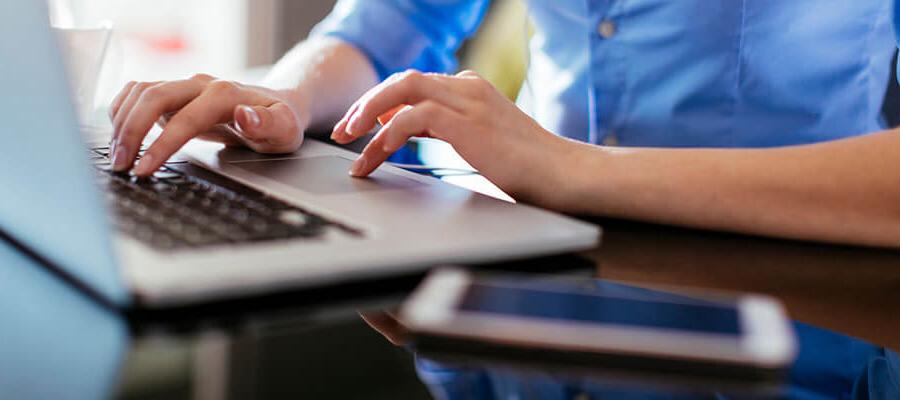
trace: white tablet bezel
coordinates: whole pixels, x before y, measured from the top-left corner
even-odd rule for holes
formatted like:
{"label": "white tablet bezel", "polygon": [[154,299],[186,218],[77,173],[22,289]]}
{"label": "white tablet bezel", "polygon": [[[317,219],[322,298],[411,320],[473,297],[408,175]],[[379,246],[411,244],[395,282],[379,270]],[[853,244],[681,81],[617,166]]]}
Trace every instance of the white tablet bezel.
{"label": "white tablet bezel", "polygon": [[[580,322],[567,322],[472,312],[459,312],[457,308],[467,288],[472,282],[472,277],[464,271],[455,269],[444,269],[430,275],[403,306],[401,316],[404,323],[414,332],[471,339],[501,344],[586,352],[669,358],[751,365],[762,368],[784,368],[795,356],[796,348],[791,327],[780,304],[774,299],[759,295],[743,295],[735,297],[732,302],[738,310],[743,332],[740,336],[716,334],[688,333],[678,331]],[[479,283],[497,286],[511,286],[499,279]]]}

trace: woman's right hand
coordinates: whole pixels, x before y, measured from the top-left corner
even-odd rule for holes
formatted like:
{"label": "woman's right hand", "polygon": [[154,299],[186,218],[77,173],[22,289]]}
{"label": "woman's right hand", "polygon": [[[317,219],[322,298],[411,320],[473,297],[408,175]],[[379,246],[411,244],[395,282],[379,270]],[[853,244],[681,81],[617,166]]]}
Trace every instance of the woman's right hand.
{"label": "woman's right hand", "polygon": [[[149,176],[193,137],[217,141],[232,145],[243,145],[261,153],[289,153],[298,149],[303,139],[303,133],[309,123],[308,113],[301,109],[305,103],[291,98],[297,94],[286,91],[279,91],[222,80],[199,73],[190,79],[160,82],[131,82],[123,88],[112,103],[109,114],[114,128],[110,151],[114,171],[125,171],[133,168],[134,175]],[[144,139],[156,121],[165,121],[163,131],[135,165],[135,160]],[[215,129],[218,124],[233,123],[236,129]]]}

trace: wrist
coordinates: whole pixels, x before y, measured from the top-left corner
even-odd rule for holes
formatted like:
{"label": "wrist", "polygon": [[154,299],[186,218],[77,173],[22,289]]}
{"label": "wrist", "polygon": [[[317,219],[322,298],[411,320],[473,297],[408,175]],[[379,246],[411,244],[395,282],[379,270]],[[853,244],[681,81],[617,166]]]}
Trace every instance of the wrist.
{"label": "wrist", "polygon": [[583,144],[548,132],[543,141],[535,149],[540,153],[531,158],[536,161],[531,169],[528,187],[519,197],[528,202],[551,210],[563,212],[576,212],[574,199],[578,198],[583,190],[581,183],[585,169],[582,163],[584,158]]}
{"label": "wrist", "polygon": [[552,174],[544,184],[549,208],[556,210],[573,214],[592,215],[601,215],[606,213],[606,200],[613,183],[611,177],[613,164],[611,160],[610,148],[588,144],[561,137],[556,137],[557,142],[554,146],[552,161],[546,168]]}
{"label": "wrist", "polygon": [[297,119],[299,129],[301,134],[313,123],[314,118],[310,96],[307,90],[300,87],[296,87],[298,88],[278,90],[281,97],[286,99],[288,104],[294,112]]}

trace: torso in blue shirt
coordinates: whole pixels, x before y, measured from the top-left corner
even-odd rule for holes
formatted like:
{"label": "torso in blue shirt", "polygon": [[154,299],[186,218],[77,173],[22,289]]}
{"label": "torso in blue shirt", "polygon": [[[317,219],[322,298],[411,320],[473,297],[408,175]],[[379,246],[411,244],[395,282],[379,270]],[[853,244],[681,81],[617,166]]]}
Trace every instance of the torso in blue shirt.
{"label": "torso in blue shirt", "polygon": [[[622,145],[748,147],[815,142],[869,132],[883,128],[880,116],[894,45],[890,0],[552,0],[529,0],[529,10],[536,32],[531,42],[529,80],[518,103],[551,132],[591,143],[617,142]],[[371,58],[382,77],[409,68],[448,72],[456,68],[454,53],[462,41],[476,30],[489,2],[484,0],[342,0],[332,15],[317,28],[317,33],[337,35],[359,47]],[[599,27],[604,20],[612,27],[603,34]]]}

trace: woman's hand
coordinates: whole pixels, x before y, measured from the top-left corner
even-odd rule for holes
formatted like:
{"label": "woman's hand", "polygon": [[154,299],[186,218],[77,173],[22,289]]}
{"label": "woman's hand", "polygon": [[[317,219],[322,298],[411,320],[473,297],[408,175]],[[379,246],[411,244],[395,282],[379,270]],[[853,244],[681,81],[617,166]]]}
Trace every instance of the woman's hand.
{"label": "woman's hand", "polygon": [[[110,115],[114,128],[110,151],[114,171],[128,170],[134,163],[142,142],[156,121],[165,121],[163,132],[149,148],[134,168],[134,173],[139,176],[149,176],[189,140],[196,137],[222,142],[231,145],[244,145],[258,152],[271,153],[288,153],[298,149],[303,139],[303,133],[309,122],[299,101],[292,101],[289,92],[273,90],[216,79],[210,75],[199,74],[189,79],[163,82],[132,82],[125,86],[111,105]],[[216,125],[233,122],[236,129],[215,129]]]}
{"label": "woman's hand", "polygon": [[411,136],[433,137],[450,143],[459,154],[483,175],[515,198],[553,207],[560,188],[553,185],[564,180],[565,173],[560,162],[568,151],[568,142],[545,130],[500,93],[488,82],[473,72],[467,71],[454,76],[407,71],[393,76],[370,90],[359,99],[336,125],[331,136],[337,143],[350,143],[373,129],[378,119],[386,114],[389,120],[367,146],[351,168],[350,174],[357,177],[367,176],[386,160],[388,156],[402,147]]}

